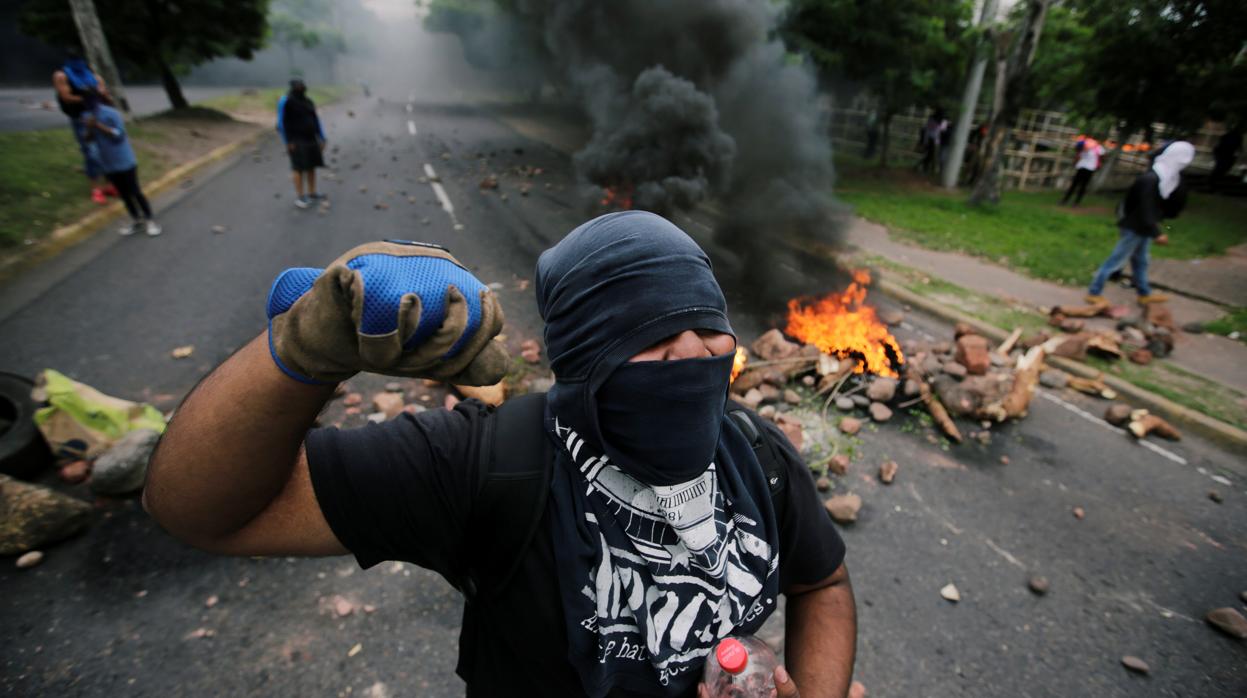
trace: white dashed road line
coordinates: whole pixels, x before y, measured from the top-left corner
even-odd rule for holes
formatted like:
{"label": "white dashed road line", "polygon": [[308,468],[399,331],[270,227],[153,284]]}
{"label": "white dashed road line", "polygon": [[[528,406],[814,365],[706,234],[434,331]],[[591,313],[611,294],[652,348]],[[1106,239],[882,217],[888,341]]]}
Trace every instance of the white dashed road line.
{"label": "white dashed road line", "polygon": [[[1079,407],[1045,391],[1037,391],[1040,396],[1061,406],[1088,421],[1115,432],[1122,434],[1127,434],[1125,430],[1111,425],[1099,418],[1087,412]],[[1178,464],[1185,465],[1189,462],[1183,457],[1169,451],[1149,441],[1140,439],[1136,443]]]}
{"label": "white dashed road line", "polygon": [[454,207],[449,198],[444,188],[438,179],[436,172],[431,164],[425,162],[424,170],[431,186],[443,209],[449,216],[455,230],[462,230],[463,226],[457,219]]}
{"label": "white dashed road line", "polygon": [[417,135],[417,128],[413,120],[407,120],[407,129],[410,135],[414,136]]}

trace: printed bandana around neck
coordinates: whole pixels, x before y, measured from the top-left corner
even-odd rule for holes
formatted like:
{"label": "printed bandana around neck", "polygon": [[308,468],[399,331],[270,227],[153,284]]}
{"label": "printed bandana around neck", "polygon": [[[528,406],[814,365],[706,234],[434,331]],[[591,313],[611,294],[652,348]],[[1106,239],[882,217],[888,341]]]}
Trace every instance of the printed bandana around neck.
{"label": "printed bandana around neck", "polygon": [[700,678],[704,662],[719,639],[733,633],[754,633],[774,609],[778,590],[778,529],[765,476],[748,440],[725,415],[720,417],[718,442],[711,463],[690,481],[671,485],[645,485],[611,462],[611,458],[549,412],[546,426],[561,445],[552,482],[554,551],[569,641],[569,660],[577,669],[587,695],[596,698],[617,690],[676,697],[690,690]]}

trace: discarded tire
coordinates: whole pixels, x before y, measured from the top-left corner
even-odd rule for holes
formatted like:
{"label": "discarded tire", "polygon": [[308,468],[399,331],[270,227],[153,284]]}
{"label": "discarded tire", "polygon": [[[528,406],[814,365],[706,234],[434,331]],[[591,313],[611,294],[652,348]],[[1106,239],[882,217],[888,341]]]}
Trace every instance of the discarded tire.
{"label": "discarded tire", "polygon": [[24,377],[0,371],[0,472],[19,478],[29,478],[52,463],[52,455],[45,441],[32,420],[36,406],[31,398],[32,382]]}

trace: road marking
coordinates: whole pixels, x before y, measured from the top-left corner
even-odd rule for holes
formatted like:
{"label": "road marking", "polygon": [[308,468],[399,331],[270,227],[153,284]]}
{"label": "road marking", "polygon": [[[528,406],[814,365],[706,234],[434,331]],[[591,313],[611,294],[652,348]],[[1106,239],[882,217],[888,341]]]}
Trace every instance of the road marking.
{"label": "road marking", "polygon": [[425,162],[424,170],[430,182],[432,188],[441,205],[442,209],[447,212],[455,230],[462,230],[463,226],[457,219],[454,207],[449,198],[444,188],[438,180],[438,175],[431,164]]}
{"label": "road marking", "polygon": [[413,136],[417,135],[417,128],[413,120],[407,120],[407,127],[409,134]]}
{"label": "road marking", "polygon": [[408,113],[412,113],[413,111],[413,104],[409,103],[405,106],[407,114]]}
{"label": "road marking", "polygon": [[[1061,406],[1088,421],[1120,434],[1127,434],[1126,430],[1116,427],[1089,413],[1075,405],[1045,391],[1039,391],[1040,396]],[[1141,439],[1135,439],[1136,443],[1180,465],[1187,465],[1188,461],[1183,457],[1169,451],[1149,441]]]}

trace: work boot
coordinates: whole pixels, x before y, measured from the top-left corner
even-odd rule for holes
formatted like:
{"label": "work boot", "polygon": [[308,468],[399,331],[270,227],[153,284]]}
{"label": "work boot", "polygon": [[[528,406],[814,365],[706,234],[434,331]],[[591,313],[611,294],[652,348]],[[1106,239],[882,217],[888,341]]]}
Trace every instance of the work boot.
{"label": "work boot", "polygon": [[1086,303],[1093,306],[1104,306],[1109,305],[1108,299],[1102,295],[1089,294],[1084,297]]}
{"label": "work boot", "polygon": [[1151,294],[1138,296],[1138,302],[1145,305],[1152,304],[1167,302],[1170,298],[1167,294],[1152,293]]}

